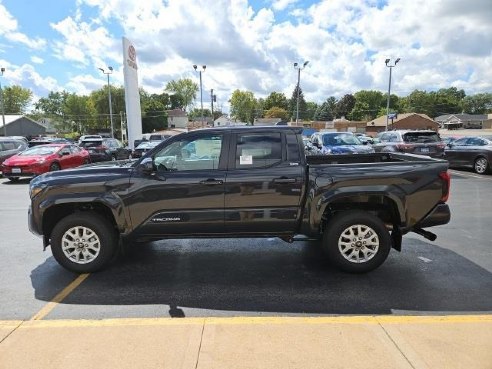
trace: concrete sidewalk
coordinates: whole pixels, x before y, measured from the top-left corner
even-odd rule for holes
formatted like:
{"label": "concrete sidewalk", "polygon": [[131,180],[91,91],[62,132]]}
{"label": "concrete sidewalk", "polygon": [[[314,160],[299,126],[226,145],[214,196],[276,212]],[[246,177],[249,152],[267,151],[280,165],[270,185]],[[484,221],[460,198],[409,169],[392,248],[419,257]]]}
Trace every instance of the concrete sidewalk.
{"label": "concrete sidewalk", "polygon": [[286,317],[188,318],[85,320],[10,321],[0,322],[0,369],[33,368],[170,368],[199,369],[218,368],[231,369],[254,368],[282,369],[295,368],[348,368],[352,369],[363,368],[401,368],[492,369],[492,315],[458,315],[452,316],[374,316],[322,317],[305,318],[299,317]]}

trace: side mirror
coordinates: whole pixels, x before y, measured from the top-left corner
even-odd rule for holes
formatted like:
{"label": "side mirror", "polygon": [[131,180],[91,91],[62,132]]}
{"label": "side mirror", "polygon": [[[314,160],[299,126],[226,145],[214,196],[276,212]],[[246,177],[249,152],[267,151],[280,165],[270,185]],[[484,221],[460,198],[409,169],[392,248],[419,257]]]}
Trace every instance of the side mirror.
{"label": "side mirror", "polygon": [[144,158],[139,165],[139,168],[142,172],[146,174],[150,174],[154,171],[154,167],[153,158],[149,157],[145,158]]}
{"label": "side mirror", "polygon": [[61,156],[66,156],[70,154],[69,152],[63,151],[65,152],[61,152],[60,155]]}

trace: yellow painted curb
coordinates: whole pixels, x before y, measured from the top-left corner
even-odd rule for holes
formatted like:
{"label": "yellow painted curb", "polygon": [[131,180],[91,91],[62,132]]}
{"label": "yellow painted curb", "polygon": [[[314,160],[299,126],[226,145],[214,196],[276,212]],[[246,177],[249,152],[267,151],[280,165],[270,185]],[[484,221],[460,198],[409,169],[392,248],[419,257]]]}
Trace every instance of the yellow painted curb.
{"label": "yellow painted curb", "polygon": [[[102,327],[147,326],[206,325],[311,325],[334,324],[448,324],[471,323],[492,323],[492,315],[457,315],[435,316],[401,316],[383,315],[381,316],[344,316],[322,317],[220,317],[198,318],[129,318],[113,319],[91,320],[32,320],[26,321],[21,324],[20,329],[41,328]],[[15,327],[19,325],[21,321],[0,321],[0,327]]]}

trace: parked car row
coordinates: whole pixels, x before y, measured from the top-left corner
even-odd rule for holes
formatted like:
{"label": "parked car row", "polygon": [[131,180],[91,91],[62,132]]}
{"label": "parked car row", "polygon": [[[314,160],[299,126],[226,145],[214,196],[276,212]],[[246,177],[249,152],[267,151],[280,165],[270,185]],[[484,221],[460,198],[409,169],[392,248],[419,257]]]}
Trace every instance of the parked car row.
{"label": "parked car row", "polygon": [[480,174],[492,172],[492,135],[459,137],[453,136],[442,138],[437,132],[430,130],[397,130],[381,132],[375,137],[367,139],[364,134],[347,132],[315,132],[309,137],[303,138],[306,155],[322,155],[355,154],[378,152],[398,152],[429,156],[447,160],[452,168],[469,168]]}
{"label": "parked car row", "polygon": [[50,171],[72,168],[93,162],[115,160],[127,159],[131,158],[132,151],[128,148],[125,148],[119,140],[111,138],[104,138],[98,135],[81,136],[77,144],[61,138],[39,138],[29,141],[23,137],[4,137],[0,138],[0,174],[6,177],[12,181],[16,181],[21,177],[32,177]]}
{"label": "parked car row", "polygon": [[57,171],[63,169],[74,168],[84,164],[88,164],[90,161],[89,153],[85,150],[73,144],[47,144],[32,147],[25,150],[4,160],[2,164],[2,174],[11,181],[16,181],[21,177],[33,177],[51,171]]}

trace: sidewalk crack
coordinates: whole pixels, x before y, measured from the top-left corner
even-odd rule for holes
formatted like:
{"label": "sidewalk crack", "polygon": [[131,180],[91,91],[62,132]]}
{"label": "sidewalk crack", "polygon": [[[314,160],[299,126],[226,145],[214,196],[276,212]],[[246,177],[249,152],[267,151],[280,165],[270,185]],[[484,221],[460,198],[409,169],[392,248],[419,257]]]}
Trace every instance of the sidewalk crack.
{"label": "sidewalk crack", "polygon": [[21,321],[15,328],[2,339],[0,340],[0,344],[2,343],[13,333],[25,322],[23,321]]}
{"label": "sidewalk crack", "polygon": [[196,369],[198,368],[199,358],[200,358],[201,348],[203,340],[204,329],[205,325],[205,319],[204,319],[202,327],[201,335],[200,340],[200,342],[198,350],[197,357],[196,361],[195,368]]}
{"label": "sidewalk crack", "polygon": [[400,348],[397,344],[395,340],[393,339],[389,333],[385,328],[379,321],[378,324],[382,329],[386,335],[397,349],[409,364],[413,369],[417,369],[416,368],[412,363],[410,360]]}

